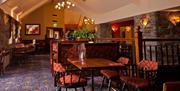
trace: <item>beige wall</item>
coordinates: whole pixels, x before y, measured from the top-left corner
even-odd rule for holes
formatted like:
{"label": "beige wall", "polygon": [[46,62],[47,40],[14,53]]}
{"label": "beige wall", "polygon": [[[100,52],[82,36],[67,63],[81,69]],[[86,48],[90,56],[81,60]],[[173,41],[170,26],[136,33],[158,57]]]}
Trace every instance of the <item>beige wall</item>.
{"label": "beige wall", "polygon": [[[64,28],[64,15],[63,11],[61,11],[54,9],[54,4],[52,3],[48,3],[46,4],[34,11],[33,12],[22,19],[22,29],[21,36],[23,40],[33,40],[31,39],[43,40],[45,39],[46,29],[46,27],[53,27],[53,23],[57,23],[57,27],[62,28]],[[40,35],[25,35],[25,24],[40,24],[41,26],[41,31]],[[58,22],[53,22],[53,20],[55,20]],[[57,15],[58,16],[53,16],[53,15]]]}

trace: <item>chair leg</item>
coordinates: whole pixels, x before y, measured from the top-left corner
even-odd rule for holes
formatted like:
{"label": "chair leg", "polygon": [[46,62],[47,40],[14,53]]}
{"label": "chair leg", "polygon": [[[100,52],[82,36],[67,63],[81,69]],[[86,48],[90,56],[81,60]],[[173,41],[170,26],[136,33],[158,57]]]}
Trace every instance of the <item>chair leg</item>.
{"label": "chair leg", "polygon": [[120,89],[123,91],[124,91],[125,87],[125,83],[124,82],[120,82],[122,83],[122,85]]}
{"label": "chair leg", "polygon": [[67,91],[67,87],[66,90]]}
{"label": "chair leg", "polygon": [[77,91],[77,88],[75,88],[75,91]]}
{"label": "chair leg", "polygon": [[82,89],[83,87],[83,91],[85,91],[85,87],[83,85]]}
{"label": "chair leg", "polygon": [[55,88],[57,85],[56,80],[57,80],[55,75],[54,77],[54,84]]}
{"label": "chair leg", "polygon": [[59,87],[58,91],[61,91],[61,87]]}
{"label": "chair leg", "polygon": [[110,78],[109,80],[108,87],[108,91],[111,91],[111,82],[112,82]]}
{"label": "chair leg", "polygon": [[100,87],[100,91],[102,91],[103,86],[104,84],[105,76],[103,76],[103,79]]}

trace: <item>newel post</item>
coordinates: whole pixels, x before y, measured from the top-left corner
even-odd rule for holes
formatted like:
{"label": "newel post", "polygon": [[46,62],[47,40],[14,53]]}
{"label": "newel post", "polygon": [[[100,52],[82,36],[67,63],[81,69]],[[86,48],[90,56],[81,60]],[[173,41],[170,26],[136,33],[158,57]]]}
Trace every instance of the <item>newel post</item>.
{"label": "newel post", "polygon": [[134,35],[135,39],[135,52],[136,64],[140,62],[139,61],[143,59],[142,46],[142,32],[140,31],[140,27],[139,25],[136,29],[135,36]]}

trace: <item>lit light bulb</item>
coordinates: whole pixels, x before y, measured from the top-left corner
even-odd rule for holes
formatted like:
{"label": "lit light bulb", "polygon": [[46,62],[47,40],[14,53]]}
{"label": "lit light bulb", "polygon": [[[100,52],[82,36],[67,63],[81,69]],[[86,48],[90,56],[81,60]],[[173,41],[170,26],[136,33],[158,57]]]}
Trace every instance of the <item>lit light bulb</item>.
{"label": "lit light bulb", "polygon": [[70,8],[70,6],[67,6],[67,8]]}
{"label": "lit light bulb", "polygon": [[59,8],[58,7],[58,5],[55,5],[55,9]]}
{"label": "lit light bulb", "polygon": [[59,11],[61,8],[62,7],[58,7]]}
{"label": "lit light bulb", "polygon": [[65,3],[70,4],[70,2],[68,1]]}
{"label": "lit light bulb", "polygon": [[74,7],[75,5],[73,2],[72,6]]}
{"label": "lit light bulb", "polygon": [[62,7],[64,7],[64,4],[61,4]]}

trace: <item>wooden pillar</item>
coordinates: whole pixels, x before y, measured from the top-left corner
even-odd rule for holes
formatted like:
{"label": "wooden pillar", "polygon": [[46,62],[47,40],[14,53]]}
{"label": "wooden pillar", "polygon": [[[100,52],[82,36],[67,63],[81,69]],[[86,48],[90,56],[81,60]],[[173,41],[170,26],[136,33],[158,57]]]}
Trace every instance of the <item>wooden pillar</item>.
{"label": "wooden pillar", "polygon": [[135,41],[135,52],[136,64],[140,62],[139,61],[143,59],[142,48],[142,32],[138,30],[140,30],[140,29],[139,25],[136,30],[138,32],[135,32],[135,37],[134,35]]}

